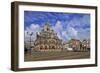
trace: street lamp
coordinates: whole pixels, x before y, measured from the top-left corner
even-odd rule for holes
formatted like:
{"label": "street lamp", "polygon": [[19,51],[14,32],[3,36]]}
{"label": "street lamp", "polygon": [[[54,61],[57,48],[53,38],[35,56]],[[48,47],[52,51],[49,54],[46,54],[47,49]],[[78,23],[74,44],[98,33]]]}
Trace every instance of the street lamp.
{"label": "street lamp", "polygon": [[32,50],[31,47],[31,37],[33,34],[33,32],[28,33],[27,31],[27,33],[30,37],[30,42],[29,40],[30,44],[30,50],[29,48],[30,51],[30,55]]}

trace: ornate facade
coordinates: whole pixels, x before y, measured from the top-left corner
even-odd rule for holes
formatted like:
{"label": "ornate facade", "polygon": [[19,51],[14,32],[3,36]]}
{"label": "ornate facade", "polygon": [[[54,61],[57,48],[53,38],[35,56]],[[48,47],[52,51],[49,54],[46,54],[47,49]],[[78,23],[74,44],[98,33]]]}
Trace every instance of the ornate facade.
{"label": "ornate facade", "polygon": [[81,50],[81,46],[79,45],[81,45],[81,41],[80,41],[76,39],[71,39],[69,42],[69,47],[74,49],[72,50],[75,51],[80,51]]}
{"label": "ornate facade", "polygon": [[44,25],[42,31],[41,32],[37,34],[37,37],[34,43],[34,50],[37,51],[59,51],[63,50],[63,47],[62,40],[58,38],[57,33],[56,34],[52,28],[51,29],[48,23],[44,23],[46,24]]}
{"label": "ornate facade", "polygon": [[82,50],[85,51],[89,51],[90,49],[90,40],[83,40],[82,43]]}
{"label": "ornate facade", "polygon": [[75,51],[89,51],[90,49],[90,44],[89,40],[83,40],[82,42],[79,40],[75,39],[71,39],[68,44],[69,44],[69,47],[74,49],[72,50]]}

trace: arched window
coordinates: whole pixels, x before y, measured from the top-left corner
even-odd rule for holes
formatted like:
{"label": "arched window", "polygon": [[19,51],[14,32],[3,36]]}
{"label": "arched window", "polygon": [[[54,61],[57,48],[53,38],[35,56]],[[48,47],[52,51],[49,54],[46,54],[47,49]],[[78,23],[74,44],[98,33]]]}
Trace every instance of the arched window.
{"label": "arched window", "polygon": [[43,46],[40,46],[40,50],[44,49],[43,48]]}
{"label": "arched window", "polygon": [[55,49],[55,46],[52,46],[52,49]]}
{"label": "arched window", "polygon": [[45,49],[47,49],[47,45],[46,44]]}

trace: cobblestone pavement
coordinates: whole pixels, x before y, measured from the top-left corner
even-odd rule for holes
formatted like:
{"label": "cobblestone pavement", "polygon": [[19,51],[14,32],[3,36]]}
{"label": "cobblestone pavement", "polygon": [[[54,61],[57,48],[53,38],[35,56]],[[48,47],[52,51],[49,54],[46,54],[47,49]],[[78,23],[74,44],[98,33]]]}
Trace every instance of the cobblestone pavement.
{"label": "cobblestone pavement", "polygon": [[51,51],[53,52],[36,52],[28,53],[24,55],[24,61],[35,61],[48,60],[58,60],[71,59],[79,59],[90,58],[90,52],[71,52],[65,51],[57,52]]}

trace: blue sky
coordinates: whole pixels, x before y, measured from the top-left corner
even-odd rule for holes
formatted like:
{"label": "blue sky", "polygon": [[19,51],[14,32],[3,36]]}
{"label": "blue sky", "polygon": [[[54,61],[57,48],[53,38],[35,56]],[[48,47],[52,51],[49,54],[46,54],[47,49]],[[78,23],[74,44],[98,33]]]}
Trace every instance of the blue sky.
{"label": "blue sky", "polygon": [[28,38],[29,37],[27,33],[25,32],[33,32],[33,40],[37,39],[36,38],[36,32],[41,32],[41,30],[42,26],[46,23],[44,22],[48,22],[50,25],[54,30],[57,34],[59,38],[63,40],[64,41],[65,41],[69,40],[73,38],[81,40],[86,39],[90,39],[90,14],[75,13],[71,13],[55,12],[47,12],[31,11],[24,11],[24,26],[25,34],[25,38]]}

